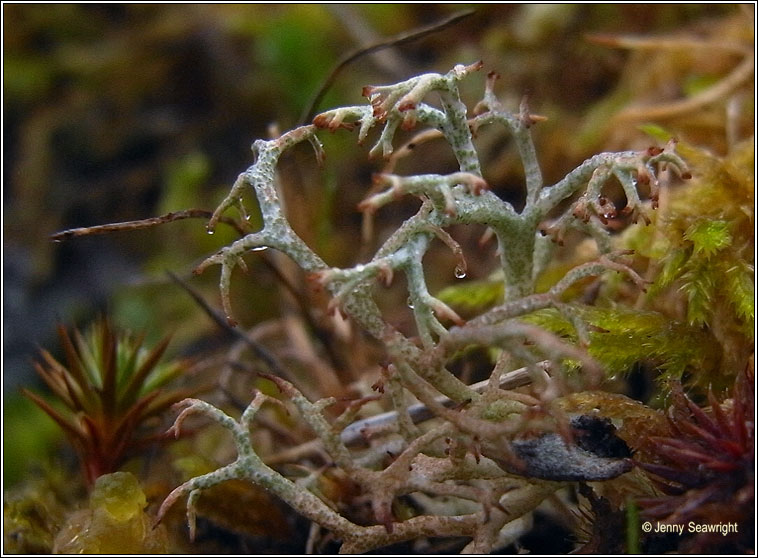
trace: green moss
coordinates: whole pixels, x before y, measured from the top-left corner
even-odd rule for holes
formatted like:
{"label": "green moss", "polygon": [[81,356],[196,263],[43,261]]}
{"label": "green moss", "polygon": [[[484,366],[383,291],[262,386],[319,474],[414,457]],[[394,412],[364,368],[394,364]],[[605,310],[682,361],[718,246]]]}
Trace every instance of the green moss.
{"label": "green moss", "polygon": [[7,554],[50,554],[55,534],[61,527],[65,514],[65,505],[60,496],[57,483],[61,480],[56,473],[60,473],[60,468],[47,470],[45,478],[36,478],[10,490],[5,491],[3,497],[3,552]]}
{"label": "green moss", "polygon": [[[754,138],[733,147],[728,157],[720,157],[686,144],[680,145],[680,150],[692,164],[693,182],[686,188],[672,192],[668,214],[659,223],[659,232],[666,239],[668,250],[661,263],[648,297],[648,305],[671,306],[671,299],[681,298],[686,309],[686,319],[690,325],[708,329],[724,354],[720,373],[731,376],[744,367],[746,358],[752,350],[754,315]],[[701,380],[705,386],[711,378],[707,374]]]}
{"label": "green moss", "polygon": [[707,258],[713,255],[731,245],[733,240],[730,231],[730,224],[721,220],[714,221],[698,221],[692,224],[684,234],[684,238],[692,242],[694,250],[694,254],[701,254]]}
{"label": "green moss", "polygon": [[[578,305],[575,309],[581,319],[589,325],[590,344],[588,348],[589,354],[603,365],[611,376],[629,372],[634,364],[643,361],[654,365],[666,376],[680,377],[688,369],[709,370],[718,360],[718,352],[713,350],[713,342],[704,331],[670,319],[661,313],[618,308],[603,308]],[[576,341],[576,333],[570,322],[555,310],[549,309],[529,314],[524,320]]]}

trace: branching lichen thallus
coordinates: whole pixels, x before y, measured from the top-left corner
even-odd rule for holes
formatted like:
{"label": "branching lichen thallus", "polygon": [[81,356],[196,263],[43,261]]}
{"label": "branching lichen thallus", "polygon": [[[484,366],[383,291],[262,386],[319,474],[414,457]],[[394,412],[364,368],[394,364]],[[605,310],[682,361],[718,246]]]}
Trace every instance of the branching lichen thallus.
{"label": "branching lichen thallus", "polygon": [[[471,536],[467,550],[486,553],[500,544],[504,526],[528,513],[565,481],[579,480],[574,473],[560,471],[530,479],[529,468],[509,441],[528,425],[561,431],[568,438],[569,422],[552,402],[569,387],[560,367],[567,360],[581,367],[585,385],[599,379],[600,369],[582,348],[517,318],[538,309],[552,307],[572,321],[583,344],[588,342],[586,327],[561,296],[575,281],[611,270],[623,273],[642,288],[645,282],[611,248],[610,236],[603,226],[617,211],[603,193],[604,184],[615,176],[627,197],[624,212],[644,215],[637,185],[645,183],[655,207],[661,167],[667,166],[685,178],[688,173],[672,142],[664,148],[594,155],[553,186],[545,187],[529,130],[540,118],[531,114],[523,101],[516,115],[504,110],[492,91],[498,75],[489,73],[484,94],[470,119],[459,95],[459,82],[483,64],[458,65],[446,74],[427,73],[393,85],[364,87],[370,105],[338,108],[316,116],[312,124],[300,127],[271,140],[253,143],[255,163],[241,174],[207,225],[211,231],[229,206],[241,206],[243,190],[252,187],[260,207],[264,226],[206,259],[196,271],[221,264],[220,291],[229,321],[233,323],[229,291],[231,273],[247,252],[266,247],[281,251],[329,290],[333,298],[329,310],[338,310],[385,346],[390,398],[396,414],[392,463],[382,468],[389,447],[379,444],[358,459],[339,434],[352,418],[346,414],[330,424],[323,412],[335,400],[308,401],[292,383],[271,377],[320,439],[336,467],[358,484],[365,501],[369,501],[377,524],[363,527],[347,519],[333,502],[266,465],[253,448],[252,421],[263,403],[272,399],[258,392],[238,421],[202,400],[187,399],[173,429],[178,431],[188,414],[200,413],[231,431],[239,454],[235,462],[181,484],[164,500],[159,517],[181,496],[188,495],[188,518],[194,530],[194,506],[201,490],[230,479],[246,479],[273,492],[293,508],[343,541],[342,552],[359,552],[423,536]],[[280,154],[301,141],[310,141],[320,162],[324,151],[317,136],[318,130],[358,129],[361,143],[374,126],[382,128],[370,155],[391,156],[396,129],[412,129],[421,124],[448,142],[459,164],[459,173],[406,176],[380,174],[375,179],[380,190],[359,204],[369,214],[403,195],[420,197],[422,206],[385,241],[371,260],[347,269],[331,268],[295,234],[285,215],[274,182]],[[457,275],[466,272],[462,249],[446,229],[455,224],[483,224],[496,237],[504,285],[504,302],[467,322],[428,291],[422,260],[435,237],[447,244],[458,257]],[[514,138],[525,172],[526,203],[520,212],[490,191],[483,176],[473,134],[483,125],[502,124]],[[535,279],[545,265],[551,238],[561,244],[563,232],[574,227],[596,239],[600,258],[572,269],[546,293],[535,294]],[[385,321],[375,300],[375,283],[391,283],[396,272],[404,272],[419,340],[412,340]],[[462,382],[446,368],[453,356],[469,344],[500,350],[488,387],[481,394]],[[469,505],[441,513],[428,506],[423,513],[400,522],[391,511],[396,496],[422,492],[429,498],[444,496]],[[550,453],[556,462],[587,458],[591,462],[584,481],[615,477],[629,468],[623,459],[593,460],[593,455],[555,443],[565,449]],[[531,395],[502,389],[499,380],[515,360],[530,366],[535,389]],[[404,390],[411,393],[441,419],[423,431],[409,418]],[[460,405],[454,410],[440,403],[441,394]],[[434,93],[439,100],[437,108],[424,101]],[[536,364],[550,362],[550,375]]]}

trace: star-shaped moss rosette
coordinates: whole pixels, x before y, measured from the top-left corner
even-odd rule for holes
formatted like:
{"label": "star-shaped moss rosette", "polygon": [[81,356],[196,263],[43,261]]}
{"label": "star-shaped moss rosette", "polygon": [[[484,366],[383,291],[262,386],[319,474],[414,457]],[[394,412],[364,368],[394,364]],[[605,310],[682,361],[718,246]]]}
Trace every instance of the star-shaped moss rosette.
{"label": "star-shaped moss rosette", "polygon": [[75,328],[71,335],[63,325],[58,325],[58,333],[65,356],[65,365],[58,361],[46,350],[41,350],[41,361],[34,363],[35,369],[51,390],[63,408],[26,389],[22,392],[44,411],[62,428],[78,455],[87,482],[90,486],[101,475],[116,471],[131,451],[161,438],[162,434],[150,429],[146,423],[151,418],[157,416],[176,402],[202,390],[200,389],[166,389],[167,384],[186,372],[189,364],[185,361],[160,362],[170,340],[167,336],[150,350],[143,346],[144,334],[136,335],[115,330],[107,318],[99,319],[84,335]]}
{"label": "star-shaped moss rosette", "polygon": [[754,527],[754,469],[755,465],[754,412],[754,374],[751,363],[735,380],[732,398],[719,402],[711,392],[708,397],[709,407],[704,409],[693,402],[683,391],[680,384],[674,383],[673,402],[668,414],[671,436],[653,436],[649,437],[650,461],[639,464],[656,482],[663,495],[638,500],[643,517],[668,524],[715,526],[733,524],[734,528],[729,532],[703,529],[680,541],[676,550],[697,553],[726,552],[746,553],[752,550]]}

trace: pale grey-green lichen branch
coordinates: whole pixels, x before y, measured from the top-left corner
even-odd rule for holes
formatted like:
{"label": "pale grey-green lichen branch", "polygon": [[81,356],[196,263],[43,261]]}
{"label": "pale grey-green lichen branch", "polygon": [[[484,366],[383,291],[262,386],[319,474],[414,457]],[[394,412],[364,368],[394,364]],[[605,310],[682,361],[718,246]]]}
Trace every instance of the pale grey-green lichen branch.
{"label": "pale grey-green lichen branch", "polygon": [[[234,206],[247,215],[242,196],[251,188],[262,216],[262,228],[221,249],[198,266],[198,273],[215,264],[221,265],[220,295],[229,320],[234,322],[229,287],[232,273],[247,252],[268,248],[283,252],[333,296],[327,311],[339,311],[382,344],[389,363],[383,368],[388,384],[387,399],[397,418],[395,429],[360,455],[343,443],[341,433],[362,402],[335,422],[326,416],[333,399],[310,401],[295,386],[280,378],[270,378],[313,431],[336,466],[347,474],[369,501],[376,525],[361,526],[343,516],[328,498],[294,482],[262,461],[254,449],[254,416],[269,398],[258,392],[238,421],[205,402],[187,399],[174,427],[177,432],[189,415],[197,413],[223,426],[234,438],[238,454],[235,462],[190,480],[174,490],[161,505],[160,517],[182,496],[188,496],[187,513],[193,533],[196,502],[200,491],[230,479],[244,479],[263,487],[343,542],[342,552],[363,552],[396,542],[427,536],[470,536],[469,552],[491,552],[506,531],[562,485],[544,476],[531,479],[510,439],[529,427],[564,433],[570,422],[553,403],[568,387],[561,369],[565,361],[577,362],[582,371],[581,381],[592,386],[603,374],[584,349],[590,338],[580,313],[562,297],[578,280],[611,272],[622,273],[642,290],[646,284],[622,258],[626,254],[614,252],[605,225],[618,211],[602,192],[610,179],[618,180],[626,197],[625,212],[648,219],[637,186],[647,185],[654,209],[658,192],[658,171],[664,165],[687,177],[687,167],[671,143],[663,148],[594,155],[553,185],[545,185],[530,130],[543,118],[532,114],[525,99],[514,114],[504,108],[493,92],[497,74],[489,74],[483,96],[470,116],[458,90],[459,81],[483,67],[478,63],[457,66],[445,74],[427,73],[393,85],[364,87],[368,105],[337,108],[315,116],[313,123],[253,144],[254,162],[236,181],[207,224],[211,233],[223,213]],[[358,143],[364,143],[374,128],[381,128],[369,155],[391,157],[396,131],[421,126],[441,134],[457,160],[459,171],[445,175],[431,173],[407,177],[383,172],[374,177],[376,189],[358,207],[369,215],[405,195],[421,198],[420,209],[383,242],[370,260],[345,269],[331,267],[297,235],[287,220],[275,183],[280,155],[298,143],[309,141],[320,164],[325,158],[318,132],[358,129]],[[436,238],[454,252],[457,277],[467,273],[464,251],[448,230],[452,225],[484,225],[496,237],[505,298],[492,309],[465,323],[452,308],[429,293],[423,258]],[[499,124],[513,137],[524,168],[525,205],[519,212],[489,189],[473,137],[480,128]],[[535,387],[529,395],[501,389],[496,380],[483,394],[464,383],[447,368],[454,356],[473,344],[500,353],[491,377],[500,377],[507,356],[523,363]],[[579,230],[595,239],[600,257],[570,271],[546,293],[535,293],[535,280],[549,256],[547,237],[560,244],[567,229]],[[389,285],[399,273],[404,273],[418,337],[410,339],[385,319],[377,303],[377,285]],[[575,326],[580,343],[574,344],[518,318],[544,308],[555,308]],[[415,493],[427,512],[400,521],[391,509],[397,497]],[[414,395],[439,421],[425,431],[418,428],[408,413],[408,394]],[[627,465],[598,460],[597,480],[622,473]],[[453,499],[458,507],[439,515],[440,496]],[[459,405],[455,410],[439,401],[443,396]],[[545,374],[544,359],[551,361],[552,375]],[[394,460],[381,468],[388,451]],[[516,477],[502,469],[521,472]]]}

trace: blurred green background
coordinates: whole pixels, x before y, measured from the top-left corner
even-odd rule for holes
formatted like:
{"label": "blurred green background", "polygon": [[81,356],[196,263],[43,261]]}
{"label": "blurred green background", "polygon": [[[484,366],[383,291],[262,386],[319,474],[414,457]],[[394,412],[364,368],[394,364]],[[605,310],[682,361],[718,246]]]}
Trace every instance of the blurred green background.
{"label": "blurred green background", "polygon": [[[164,273],[169,269],[188,279],[194,266],[234,237],[228,228],[208,237],[202,220],[182,221],[147,230],[51,242],[48,236],[63,229],[145,218],[187,208],[213,209],[241,171],[252,163],[249,145],[275,125],[282,131],[295,127],[325,77],[345,53],[469,9],[475,13],[457,24],[407,44],[358,59],[342,71],[317,109],[364,102],[360,94],[363,85],[389,83],[428,71],[446,72],[455,64],[484,60],[482,79],[471,78],[462,86],[470,107],[480,98],[485,73],[494,69],[503,76],[498,91],[506,106],[516,108],[522,95],[529,94],[533,111],[550,116],[535,136],[547,181],[554,182],[586,157],[613,143],[603,117],[626,99],[618,90],[631,53],[588,42],[585,34],[663,34],[704,29],[739,12],[735,5],[709,4],[537,5],[375,4],[292,5],[4,4],[3,332],[4,431],[6,479],[13,478],[30,456],[44,452],[55,432],[49,420],[16,397],[19,385],[37,385],[30,362],[41,346],[56,354],[55,321],[85,326],[98,312],[108,312],[122,328],[146,330],[151,341],[174,331],[173,353],[194,354],[204,350],[215,329],[197,307]],[[328,162],[318,170],[309,153],[296,153],[283,170],[293,188],[291,211],[294,227],[331,265],[356,263],[355,239],[361,227],[356,205],[370,185],[370,174],[382,165],[367,160],[368,147],[356,147],[354,134],[324,134]],[[251,274],[235,276],[234,293],[241,323],[249,325],[277,315],[276,299],[262,295],[276,284],[271,272],[251,260]],[[519,180],[506,142],[492,144],[490,180],[506,197]],[[211,269],[191,283],[217,304],[217,270]],[[444,155],[405,166],[402,171],[446,172]],[[692,85],[714,77],[704,71],[689,75]],[[388,215],[390,229],[403,217]]]}

